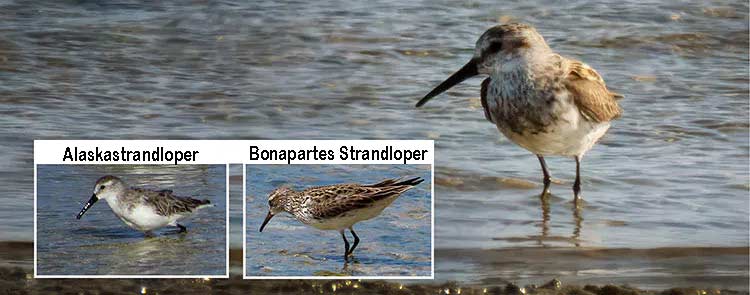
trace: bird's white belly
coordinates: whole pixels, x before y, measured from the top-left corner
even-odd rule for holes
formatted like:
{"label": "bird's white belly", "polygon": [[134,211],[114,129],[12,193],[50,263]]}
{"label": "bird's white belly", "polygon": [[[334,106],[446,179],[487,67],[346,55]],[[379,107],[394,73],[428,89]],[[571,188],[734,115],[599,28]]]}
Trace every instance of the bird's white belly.
{"label": "bird's white belly", "polygon": [[157,214],[153,209],[147,206],[137,205],[131,210],[125,210],[118,215],[122,221],[132,228],[141,231],[150,231],[176,222],[177,216],[170,217]]}
{"label": "bird's white belly", "polygon": [[501,132],[513,142],[535,154],[546,156],[550,155],[563,156],[582,156],[603,136],[610,126],[609,123],[596,123],[592,124],[586,123],[582,126],[574,127],[567,124],[559,124],[553,129],[547,132],[534,134],[519,134],[509,130],[500,129]]}
{"label": "bird's white belly", "polygon": [[311,219],[308,224],[318,229],[325,230],[340,230],[348,228],[358,222],[371,219],[379,215],[395,198],[388,200],[384,200],[367,207],[348,211],[335,217],[323,219]]}
{"label": "bird's white belly", "polygon": [[556,118],[541,130],[534,132],[529,131],[519,132],[514,131],[505,124],[500,123],[496,124],[500,132],[502,133],[513,142],[535,154],[546,156],[550,155],[575,157],[573,156],[583,156],[606,132],[610,126],[610,122],[599,123],[590,121],[585,119],[574,105],[563,102],[556,103],[554,109],[550,110],[555,112]]}

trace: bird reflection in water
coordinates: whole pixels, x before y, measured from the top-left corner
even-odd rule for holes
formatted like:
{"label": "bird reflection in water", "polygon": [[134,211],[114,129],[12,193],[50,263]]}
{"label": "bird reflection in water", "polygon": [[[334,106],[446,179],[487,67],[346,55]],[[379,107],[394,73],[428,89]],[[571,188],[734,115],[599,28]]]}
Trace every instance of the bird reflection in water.
{"label": "bird reflection in water", "polygon": [[180,245],[186,240],[185,235],[172,235],[171,237],[163,236],[141,240],[133,243],[124,243],[118,250],[113,253],[112,266],[114,273],[122,273],[140,269],[151,269],[152,265],[157,270],[156,266],[166,262],[173,263],[180,261],[185,251],[184,247]]}
{"label": "bird reflection in water", "polygon": [[543,242],[553,240],[567,240],[577,247],[581,247],[581,242],[580,237],[582,229],[583,220],[582,211],[582,205],[572,205],[574,226],[572,234],[568,240],[561,237],[550,236],[550,225],[549,227],[551,213],[550,210],[550,194],[544,192],[540,197],[542,213],[541,233],[536,243],[540,246],[546,246]]}

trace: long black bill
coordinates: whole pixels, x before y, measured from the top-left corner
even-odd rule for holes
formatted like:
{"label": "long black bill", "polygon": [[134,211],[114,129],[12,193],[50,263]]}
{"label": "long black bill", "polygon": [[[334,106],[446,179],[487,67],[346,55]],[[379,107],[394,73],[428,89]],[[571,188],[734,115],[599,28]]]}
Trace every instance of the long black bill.
{"label": "long black bill", "polygon": [[274,215],[269,211],[259,230],[259,232],[262,232],[264,228]]}
{"label": "long black bill", "polygon": [[478,75],[476,60],[472,59],[465,65],[459,70],[435,88],[417,103],[415,107],[419,107],[423,105],[428,101],[434,97],[438,95],[469,78]]}
{"label": "long black bill", "polygon": [[95,193],[92,196],[84,206],[81,210],[76,217],[76,219],[80,219],[84,214],[87,210],[89,210],[92,205],[98,201],[98,198]]}

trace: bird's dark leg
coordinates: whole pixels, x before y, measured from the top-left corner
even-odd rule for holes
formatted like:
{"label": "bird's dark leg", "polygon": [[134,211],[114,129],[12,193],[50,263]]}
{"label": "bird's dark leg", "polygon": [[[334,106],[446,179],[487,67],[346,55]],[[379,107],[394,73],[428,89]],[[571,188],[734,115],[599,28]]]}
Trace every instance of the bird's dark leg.
{"label": "bird's dark leg", "polygon": [[550,174],[549,174],[546,163],[542,155],[537,155],[538,158],[541,165],[544,179],[543,178],[544,188],[542,193],[542,197],[550,193],[550,189],[549,189],[551,182]]}
{"label": "bird's dark leg", "polygon": [[187,232],[187,228],[184,226],[180,224],[176,224],[176,225],[179,229],[178,233],[185,233]]}
{"label": "bird's dark leg", "polygon": [[575,158],[576,162],[576,178],[573,186],[574,196],[574,201],[577,207],[580,199],[580,194],[581,186],[580,188],[581,183],[580,178],[580,156],[576,156]]}
{"label": "bird's dark leg", "polygon": [[348,255],[353,255],[353,252],[354,250],[357,246],[360,240],[355,232],[354,233],[353,227],[350,227],[349,229],[352,234],[354,238],[354,242],[352,246],[349,250]]}
{"label": "bird's dark leg", "polygon": [[345,236],[344,230],[341,230],[340,232],[343,239],[344,240],[345,250],[344,254],[345,262],[348,262],[349,244],[349,243]]}

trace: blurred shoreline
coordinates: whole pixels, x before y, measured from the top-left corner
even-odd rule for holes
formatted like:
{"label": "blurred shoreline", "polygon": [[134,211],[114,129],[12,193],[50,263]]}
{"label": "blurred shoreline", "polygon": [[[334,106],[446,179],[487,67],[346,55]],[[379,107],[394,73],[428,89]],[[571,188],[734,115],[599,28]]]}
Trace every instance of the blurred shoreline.
{"label": "blurred shoreline", "polygon": [[[390,280],[357,281],[360,285],[367,283],[376,290],[403,291],[404,286],[408,286],[409,294],[432,294],[452,288],[464,289],[463,294],[483,293],[487,290],[495,290],[497,295],[508,293],[507,286],[522,286],[528,288],[556,279],[562,282],[561,288],[572,288],[568,291],[599,293],[584,290],[582,286],[632,286],[637,294],[682,287],[681,292],[704,291],[708,294],[746,294],[750,281],[746,262],[750,257],[750,247],[674,247],[651,249],[546,248],[481,249],[436,249],[437,265],[449,269],[441,269],[434,281],[394,281]],[[257,280],[242,280],[242,249],[232,248],[230,252],[230,279],[198,280],[179,279],[167,280],[141,279],[120,279],[118,283],[124,287],[123,292],[132,291],[133,286],[142,285],[151,290],[177,291],[171,282],[189,291],[222,290],[227,288],[241,290],[271,291],[275,290],[298,291],[332,288],[330,284],[341,284],[341,288],[351,287],[344,281],[333,281],[299,280],[293,281],[263,280],[260,285]],[[0,281],[7,286],[25,286],[42,291],[62,291],[55,281],[61,285],[70,280],[33,279],[33,243],[22,241],[0,242]],[[113,279],[89,281],[92,288],[105,288]],[[534,289],[536,293],[563,289]],[[615,269],[629,269],[624,272],[607,271]],[[483,273],[484,277],[477,277],[475,273]],[[556,271],[561,275],[547,275]]]}

